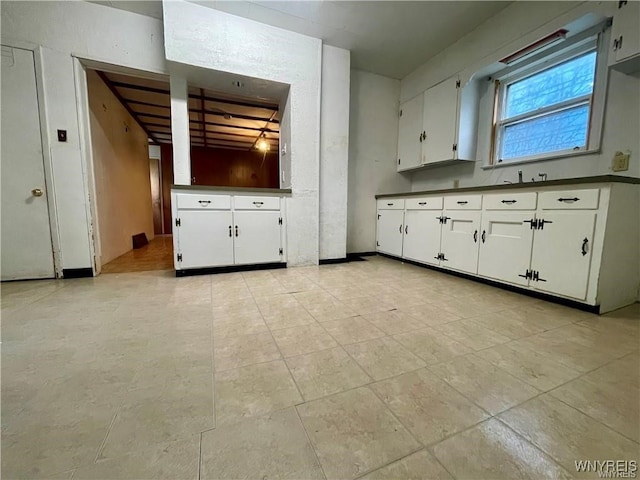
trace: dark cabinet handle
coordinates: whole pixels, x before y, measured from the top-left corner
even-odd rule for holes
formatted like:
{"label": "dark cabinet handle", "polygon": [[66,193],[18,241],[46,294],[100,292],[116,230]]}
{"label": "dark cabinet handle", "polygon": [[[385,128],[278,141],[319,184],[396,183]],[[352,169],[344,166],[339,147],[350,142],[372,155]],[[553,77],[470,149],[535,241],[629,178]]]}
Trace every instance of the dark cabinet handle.
{"label": "dark cabinet handle", "polygon": [[584,238],[582,244],[581,248],[581,252],[583,256],[587,255],[588,251],[587,249],[588,245],[588,238]]}
{"label": "dark cabinet handle", "polygon": [[425,205],[428,203],[426,202],[418,202],[418,205]]}
{"label": "dark cabinet handle", "polygon": [[478,232],[477,228],[474,232],[473,236],[474,240],[474,243],[477,243],[478,237]]}
{"label": "dark cabinet handle", "polygon": [[405,225],[405,234],[408,234],[408,225]]}
{"label": "dark cabinet handle", "polygon": [[399,231],[402,235],[402,231],[403,230],[402,226],[403,228],[402,223],[399,227]]}
{"label": "dark cabinet handle", "polygon": [[209,200],[199,200],[198,202],[203,206],[210,204],[212,202]]}
{"label": "dark cabinet handle", "polygon": [[539,272],[537,271],[533,271],[532,274],[532,280],[534,281],[538,281],[545,282],[548,280],[541,278],[540,279]]}
{"label": "dark cabinet handle", "polygon": [[258,207],[262,206],[265,203],[260,201],[259,201],[255,201],[252,203]]}
{"label": "dark cabinet handle", "polygon": [[623,7],[622,6],[626,5],[629,2],[626,0],[620,0],[618,3],[618,7],[619,9]]}
{"label": "dark cabinet handle", "polygon": [[231,225],[227,228],[229,228],[229,237],[232,237],[232,227]]}
{"label": "dark cabinet handle", "polygon": [[387,203],[388,206],[392,206],[395,204],[393,203]]}
{"label": "dark cabinet handle", "polygon": [[238,227],[236,224],[235,229],[235,236],[237,237],[239,236]]}
{"label": "dark cabinet handle", "polygon": [[468,201],[457,201],[457,204],[462,205],[468,204]]}
{"label": "dark cabinet handle", "polygon": [[423,140],[422,135],[421,133],[419,137],[419,141],[421,144]]}
{"label": "dark cabinet handle", "polygon": [[517,202],[517,200],[501,200],[501,203],[508,204],[513,204]]}
{"label": "dark cabinet handle", "polygon": [[486,239],[486,230],[483,230],[481,235],[482,243],[485,243]]}
{"label": "dark cabinet handle", "polygon": [[568,198],[561,198],[563,197],[557,199],[559,200],[557,201],[562,202],[569,202],[573,203],[574,202],[579,201],[579,199],[578,197]]}

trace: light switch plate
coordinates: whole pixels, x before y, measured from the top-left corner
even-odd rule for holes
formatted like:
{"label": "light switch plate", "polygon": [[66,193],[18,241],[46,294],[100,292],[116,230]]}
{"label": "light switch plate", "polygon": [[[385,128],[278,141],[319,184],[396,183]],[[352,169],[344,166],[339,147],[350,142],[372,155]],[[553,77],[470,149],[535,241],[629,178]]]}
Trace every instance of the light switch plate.
{"label": "light switch plate", "polygon": [[626,171],[629,169],[629,165],[630,153],[626,152],[617,151],[614,155],[612,162],[612,171],[617,172],[622,171]]}

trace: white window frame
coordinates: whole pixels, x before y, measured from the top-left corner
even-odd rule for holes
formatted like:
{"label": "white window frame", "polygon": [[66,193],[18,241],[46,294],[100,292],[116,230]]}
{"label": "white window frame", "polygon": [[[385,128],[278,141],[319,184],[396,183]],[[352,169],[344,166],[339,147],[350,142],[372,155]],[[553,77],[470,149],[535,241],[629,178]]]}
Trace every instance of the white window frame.
{"label": "white window frame", "polygon": [[[496,77],[498,84],[495,90],[491,151],[489,167],[494,167],[554,159],[599,152],[601,139],[608,77],[607,58],[609,39],[609,22],[603,22],[557,45],[548,48],[502,71]],[[559,103],[504,120],[504,111],[507,89],[509,85],[528,77],[585,54],[591,51],[597,51],[593,91],[589,95]],[[590,105],[586,145],[580,148],[548,152],[504,160],[500,159],[503,132],[506,126],[556,111],[586,103]]]}

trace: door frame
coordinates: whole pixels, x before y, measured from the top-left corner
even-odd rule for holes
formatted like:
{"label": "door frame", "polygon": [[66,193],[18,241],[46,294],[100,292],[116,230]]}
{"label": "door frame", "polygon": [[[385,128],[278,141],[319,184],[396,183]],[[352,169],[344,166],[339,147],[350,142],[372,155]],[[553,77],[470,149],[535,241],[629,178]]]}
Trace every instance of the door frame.
{"label": "door frame", "polygon": [[41,46],[27,42],[10,39],[2,39],[2,45],[12,48],[31,51],[33,55],[40,135],[47,205],[49,224],[51,235],[52,254],[55,278],[62,278],[62,264],[59,228],[55,190],[55,184],[53,180],[53,170],[50,149],[49,150],[50,141],[46,118],[46,106],[44,89],[43,85],[44,71],[43,61],[41,51]]}

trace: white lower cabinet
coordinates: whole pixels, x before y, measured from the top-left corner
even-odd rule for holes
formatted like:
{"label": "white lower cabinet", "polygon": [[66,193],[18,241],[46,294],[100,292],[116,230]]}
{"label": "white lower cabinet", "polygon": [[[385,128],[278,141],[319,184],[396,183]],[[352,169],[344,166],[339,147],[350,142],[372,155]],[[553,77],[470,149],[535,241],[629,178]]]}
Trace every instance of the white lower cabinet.
{"label": "white lower cabinet", "polygon": [[213,265],[220,266],[234,265],[234,246],[232,232],[233,219],[231,211],[202,210],[180,210],[179,225],[174,227],[174,235],[178,235],[179,245],[175,258],[181,269],[196,268]]}
{"label": "white lower cabinet", "polygon": [[441,237],[440,212],[431,210],[407,210],[405,213],[405,230],[403,246],[403,257],[414,261],[437,265],[439,265],[440,243]]}
{"label": "white lower cabinet", "polygon": [[474,211],[444,210],[443,215],[445,220],[442,226],[441,240],[441,244],[440,248],[442,265],[449,268],[469,273],[477,273],[478,251],[478,247],[481,211]]}
{"label": "white lower cabinet", "polygon": [[403,248],[404,218],[404,210],[385,210],[378,210],[377,223],[377,251],[391,255],[398,256],[402,256]]}
{"label": "white lower cabinet", "polygon": [[596,213],[571,211],[559,213],[544,213],[538,223],[544,221],[542,228],[538,227],[535,234],[531,259],[531,269],[532,273],[531,286],[538,290],[582,300],[586,298],[590,271]]}
{"label": "white lower cabinet", "polygon": [[234,237],[235,259],[236,264],[250,264],[280,262],[282,257],[282,247],[280,217],[280,211],[234,211]]}
{"label": "white lower cabinet", "polygon": [[479,250],[478,275],[523,286],[528,286],[532,244],[534,232],[532,228],[533,212],[498,212],[492,211],[483,213],[480,237],[482,243]]}
{"label": "white lower cabinet", "polygon": [[217,195],[210,193],[196,193],[188,190],[183,192],[172,191],[172,212],[174,223],[173,235],[174,245],[174,266],[177,271],[192,269],[285,262],[284,233],[284,199],[280,197],[258,197],[242,195]]}

